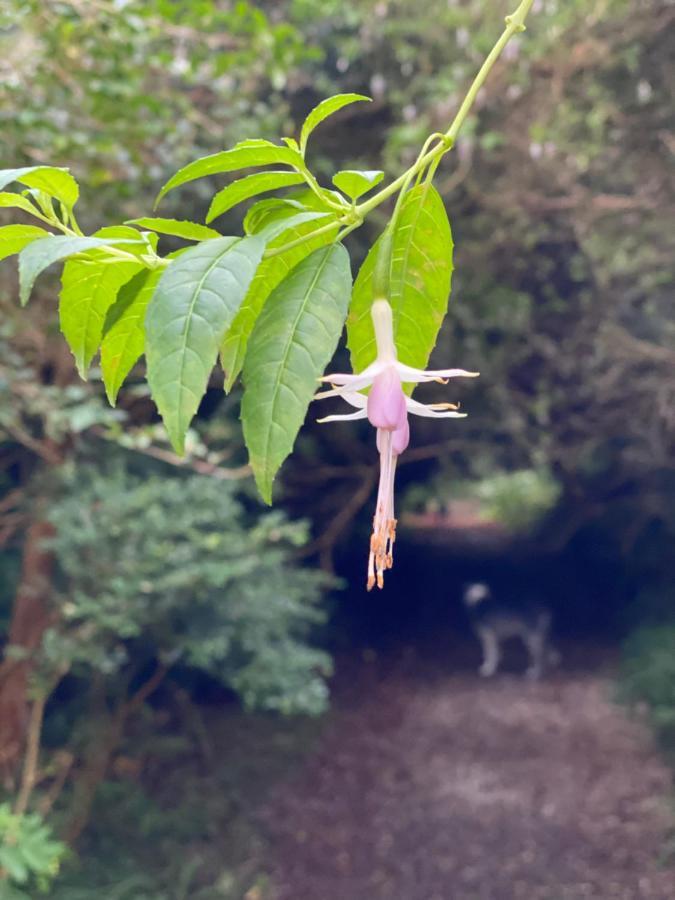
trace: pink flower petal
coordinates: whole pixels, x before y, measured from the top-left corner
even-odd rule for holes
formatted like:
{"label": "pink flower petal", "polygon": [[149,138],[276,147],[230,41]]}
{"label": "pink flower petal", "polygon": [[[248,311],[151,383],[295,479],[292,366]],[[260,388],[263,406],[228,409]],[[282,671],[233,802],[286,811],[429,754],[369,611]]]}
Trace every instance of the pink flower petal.
{"label": "pink flower petal", "polygon": [[[410,433],[409,425],[407,417],[405,422],[399,427],[395,429],[391,432],[391,449],[393,454],[397,456],[404,452],[409,443]],[[376,439],[378,452],[382,453],[383,449],[384,435],[388,432],[383,429],[378,429]]]}
{"label": "pink flower petal", "polygon": [[402,426],[406,419],[406,398],[398,375],[394,366],[388,366],[375,377],[367,402],[368,418],[374,427],[389,430],[393,430]]}

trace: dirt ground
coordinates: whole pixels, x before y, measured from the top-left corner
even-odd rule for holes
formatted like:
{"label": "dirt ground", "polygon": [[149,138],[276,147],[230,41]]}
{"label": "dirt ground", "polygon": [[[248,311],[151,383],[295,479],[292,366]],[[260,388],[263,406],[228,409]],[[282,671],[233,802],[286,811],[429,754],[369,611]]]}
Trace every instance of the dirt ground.
{"label": "dirt ground", "polygon": [[468,664],[457,665],[442,659],[431,662],[419,649],[343,663],[337,682],[334,719],[299,775],[279,788],[263,815],[273,854],[272,879],[278,900],[581,900],[585,898],[667,900],[675,899],[675,868],[667,860],[673,825],[669,772],[654,749],[647,729],[611,701],[613,685],[604,660],[577,647],[576,656],[544,681],[532,684],[512,673],[483,681]]}

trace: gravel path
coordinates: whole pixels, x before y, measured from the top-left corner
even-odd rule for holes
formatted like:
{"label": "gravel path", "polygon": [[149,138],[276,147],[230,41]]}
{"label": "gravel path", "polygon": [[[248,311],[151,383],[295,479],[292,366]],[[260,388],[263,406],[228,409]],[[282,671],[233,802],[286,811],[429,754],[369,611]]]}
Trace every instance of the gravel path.
{"label": "gravel path", "polygon": [[278,900],[610,900],[674,900],[675,868],[663,868],[672,823],[669,773],[653,747],[646,728],[611,702],[612,681],[599,672],[563,669],[536,685],[509,674],[485,682],[468,669],[453,673],[448,665],[421,663],[405,653],[394,662],[373,661],[345,665],[338,681],[334,715],[319,747],[293,782],[281,786],[264,814],[274,859],[272,878]]}

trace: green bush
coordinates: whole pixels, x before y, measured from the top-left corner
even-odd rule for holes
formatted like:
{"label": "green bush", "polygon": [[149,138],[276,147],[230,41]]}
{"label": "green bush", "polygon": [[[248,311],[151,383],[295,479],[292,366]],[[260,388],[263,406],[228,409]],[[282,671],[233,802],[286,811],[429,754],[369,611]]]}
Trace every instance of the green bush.
{"label": "green bush", "polygon": [[478,480],[456,480],[442,472],[432,483],[413,486],[407,493],[403,504],[409,509],[421,509],[428,512],[436,512],[450,507],[454,501],[468,501],[474,503],[480,516],[486,520],[499,522],[514,532],[522,532],[534,527],[549,512],[554,508],[560,496],[561,488],[547,469],[527,469],[488,475]]}
{"label": "green bush", "polygon": [[497,521],[516,531],[524,531],[533,526],[548,512],[554,507],[560,495],[560,488],[548,471],[531,469],[505,473],[498,473],[482,480],[475,486],[475,493],[488,517]]}
{"label": "green bush", "polygon": [[32,900],[35,896],[35,891],[46,895],[53,879],[58,873],[60,862],[66,852],[65,845],[54,839],[51,830],[43,821],[40,815],[33,813],[20,815],[13,813],[9,803],[2,803],[0,807],[0,900]]}
{"label": "green bush", "polygon": [[668,747],[675,749],[675,620],[663,624],[642,626],[627,640],[621,679],[621,697],[630,702],[643,702],[648,705],[653,722],[658,734]]}
{"label": "green bush", "polygon": [[328,694],[324,679],[330,668],[329,656],[307,643],[313,629],[325,620],[322,598],[327,582],[323,574],[303,569],[292,561],[291,550],[306,540],[306,525],[290,521],[281,513],[249,514],[236,495],[236,484],[199,476],[166,478],[136,475],[119,465],[104,474],[94,468],[76,468],[66,482],[63,497],[52,506],[51,517],[58,533],[52,542],[60,573],[60,622],[46,634],[43,649],[48,670],[66,669],[89,678],[95,672],[113,685],[128,684],[155,660],[167,668],[177,662],[204,671],[236,691],[246,707],[314,715],[324,710]]}

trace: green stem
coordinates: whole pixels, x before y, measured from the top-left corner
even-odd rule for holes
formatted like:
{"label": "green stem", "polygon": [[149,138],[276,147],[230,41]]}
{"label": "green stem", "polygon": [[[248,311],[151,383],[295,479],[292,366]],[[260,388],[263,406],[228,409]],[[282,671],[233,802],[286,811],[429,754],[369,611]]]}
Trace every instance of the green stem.
{"label": "green stem", "polygon": [[[337,227],[341,223],[339,219],[333,219],[332,221],[310,233],[300,237],[280,247],[265,251],[262,259],[266,259],[280,255],[285,252],[307,242],[316,237],[326,233]],[[353,224],[354,228],[361,223],[360,220]],[[351,227],[349,230],[353,230]]]}
{"label": "green stem", "polygon": [[[476,97],[494,64],[513,34],[526,30],[524,22],[534,0],[522,0],[516,11],[506,18],[506,28],[485,60],[470,87],[451,125],[445,133],[428,136],[415,162],[399,177],[364,203],[350,208],[348,218],[340,218],[282,246],[265,252],[263,258],[267,259],[279,255],[331,230],[338,224],[345,226],[339,237],[343,236],[358,227],[370,212],[399,191],[399,195],[392,222],[398,214],[405,190],[415,176],[421,173],[430,165],[435,169],[442,156],[452,147],[459,132],[475,101]],[[325,203],[345,214],[344,208],[328,199],[309,169],[301,171],[312,191]],[[426,149],[435,138],[439,139],[435,147]]]}
{"label": "green stem", "polygon": [[337,211],[344,212],[345,208],[344,206],[336,201],[332,200],[327,196],[325,191],[321,187],[316,179],[309,169],[304,167],[300,170],[300,174],[305,178],[306,182],[312,191],[323,203]]}
{"label": "green stem", "polygon": [[[422,148],[418,160],[426,155],[432,142],[437,141],[443,142],[446,146],[446,150],[450,150],[454,143],[443,134],[438,132],[429,136]],[[427,172],[427,179],[429,176],[429,172],[433,173],[439,162],[442,157],[438,156]],[[420,182],[424,173],[423,168],[416,172],[416,177],[415,181],[416,185]],[[401,191],[407,189],[407,182],[406,187]]]}
{"label": "green stem", "polygon": [[71,208],[69,211],[69,217],[71,225],[74,230],[78,235],[83,236],[83,233],[77,221],[73,210]]}
{"label": "green stem", "polygon": [[49,218],[41,213],[41,212],[36,209],[32,210],[30,214],[36,218],[40,220],[53,227],[59,227],[63,228],[62,223]]}
{"label": "green stem", "polygon": [[506,28],[485,60],[470,87],[452,123],[439,143],[425,154],[419,157],[413,165],[397,179],[368,200],[355,208],[362,218],[402,188],[414,176],[446,153],[450,144],[454,142],[475,101],[476,97],[492,68],[508,42],[514,34],[525,30],[525,21],[534,0],[523,0],[512,15],[506,17]]}
{"label": "green stem", "polygon": [[415,164],[405,173],[405,178],[398,195],[392,216],[381,238],[380,245],[374,266],[372,280],[372,291],[373,301],[380,298],[390,298],[390,292],[393,246],[393,237],[397,224],[404,198],[413,179],[416,165],[426,154],[430,144],[437,138],[444,140],[444,136],[435,134],[428,137],[422,147]]}
{"label": "green stem", "polygon": [[345,226],[338,234],[336,238],[336,242],[340,242],[350,233],[357,228],[362,224],[361,220],[357,220],[357,221]]}
{"label": "green stem", "polygon": [[[167,266],[170,261],[155,255],[135,255],[115,247],[108,246],[100,248],[113,257],[136,262],[141,262],[149,268],[157,268]],[[59,229],[65,236],[76,237],[84,236],[76,222],[77,229],[72,228],[55,216],[52,220],[35,211],[33,215],[50,225]]]}

